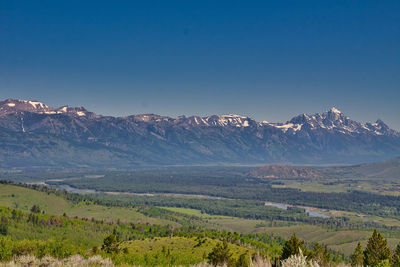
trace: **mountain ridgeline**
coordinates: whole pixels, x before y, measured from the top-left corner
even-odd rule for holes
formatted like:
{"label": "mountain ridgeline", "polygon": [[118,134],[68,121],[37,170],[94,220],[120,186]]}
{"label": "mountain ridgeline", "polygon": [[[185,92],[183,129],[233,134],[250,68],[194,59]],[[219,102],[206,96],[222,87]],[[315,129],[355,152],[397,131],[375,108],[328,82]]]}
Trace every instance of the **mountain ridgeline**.
{"label": "mountain ridgeline", "polygon": [[379,120],[374,123],[360,123],[352,120],[338,110],[333,108],[321,114],[308,115],[304,114],[297,116],[285,123],[258,122],[248,117],[233,115],[216,115],[205,117],[194,116],[174,118],[152,114],[135,115],[123,117],[100,116],[81,107],[67,107],[53,108],[37,101],[7,99],[0,102],[0,167],[41,166],[74,167],[130,167],[142,165],[209,164],[238,163],[242,164],[265,163],[294,163],[299,164],[355,163],[377,161],[400,155],[400,133],[389,128],[383,121]]}

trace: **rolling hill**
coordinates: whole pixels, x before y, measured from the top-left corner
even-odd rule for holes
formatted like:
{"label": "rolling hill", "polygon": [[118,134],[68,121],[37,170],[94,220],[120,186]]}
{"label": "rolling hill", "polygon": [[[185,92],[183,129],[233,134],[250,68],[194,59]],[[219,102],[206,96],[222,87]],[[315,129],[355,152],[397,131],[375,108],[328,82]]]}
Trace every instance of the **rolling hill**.
{"label": "rolling hill", "polygon": [[317,178],[325,176],[321,171],[311,168],[299,167],[284,165],[266,165],[262,167],[251,171],[250,171],[249,175],[259,178]]}
{"label": "rolling hill", "polygon": [[341,178],[339,177],[348,178],[355,178],[359,177],[368,178],[400,178],[400,157],[396,157],[384,161],[346,166],[331,167],[327,168],[313,167],[304,167],[285,165],[266,165],[262,167],[253,169],[249,173],[250,176],[260,178]]}

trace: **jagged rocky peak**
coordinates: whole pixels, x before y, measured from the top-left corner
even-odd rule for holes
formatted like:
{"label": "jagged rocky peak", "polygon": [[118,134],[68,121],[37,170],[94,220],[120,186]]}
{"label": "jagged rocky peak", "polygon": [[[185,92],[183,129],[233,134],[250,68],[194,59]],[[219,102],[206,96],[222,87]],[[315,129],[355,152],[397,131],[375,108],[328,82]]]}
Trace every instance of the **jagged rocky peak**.
{"label": "jagged rocky peak", "polygon": [[322,114],[322,116],[325,120],[334,121],[342,121],[348,119],[341,111],[334,107],[332,107],[332,108]]}
{"label": "jagged rocky peak", "polygon": [[333,107],[321,114],[316,113],[312,115],[302,114],[297,116],[293,118],[285,124],[280,123],[270,124],[280,129],[285,132],[291,129],[293,129],[292,133],[295,133],[299,130],[303,129],[307,129],[315,131],[320,129],[339,132],[343,134],[352,133],[368,133],[376,135],[396,135],[396,131],[391,130],[383,121],[379,120],[374,123],[362,123],[352,120],[335,107]]}
{"label": "jagged rocky peak", "polygon": [[335,107],[332,107],[328,112],[336,113],[337,114],[341,114],[342,112]]}
{"label": "jagged rocky peak", "polygon": [[388,125],[384,123],[381,119],[378,119],[375,123],[375,125],[383,129],[390,129]]}
{"label": "jagged rocky peak", "polygon": [[288,123],[297,124],[304,124],[308,122],[309,120],[310,122],[310,116],[306,114],[302,114],[292,118]]}
{"label": "jagged rocky peak", "polygon": [[366,123],[366,128],[378,135],[399,135],[399,133],[389,128],[390,127],[386,124],[380,119],[379,119],[374,123]]}

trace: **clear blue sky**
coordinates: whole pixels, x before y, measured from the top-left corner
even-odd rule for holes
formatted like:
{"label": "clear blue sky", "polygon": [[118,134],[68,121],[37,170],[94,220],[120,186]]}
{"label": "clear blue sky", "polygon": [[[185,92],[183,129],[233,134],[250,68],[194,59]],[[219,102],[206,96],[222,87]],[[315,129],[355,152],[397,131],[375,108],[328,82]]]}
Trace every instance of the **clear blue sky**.
{"label": "clear blue sky", "polygon": [[258,120],[285,121],[300,113],[316,113],[335,106],[352,118],[361,121],[374,121],[380,117],[393,128],[400,129],[400,1],[232,1],[52,1],[12,1],[0,0],[0,98],[36,99],[52,106],[69,105],[81,105],[99,114],[122,115],[152,112],[169,116],[223,114],[232,113],[250,116]]}

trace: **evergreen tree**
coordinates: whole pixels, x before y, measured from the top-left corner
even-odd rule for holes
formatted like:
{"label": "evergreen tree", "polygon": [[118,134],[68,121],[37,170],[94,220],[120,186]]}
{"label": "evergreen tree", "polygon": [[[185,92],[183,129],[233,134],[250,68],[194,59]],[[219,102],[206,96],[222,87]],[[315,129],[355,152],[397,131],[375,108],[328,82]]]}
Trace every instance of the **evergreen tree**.
{"label": "evergreen tree", "polygon": [[8,219],[4,216],[2,216],[0,220],[0,235],[7,235],[8,233],[8,223],[9,225]]}
{"label": "evergreen tree", "polygon": [[227,264],[229,266],[233,265],[232,264],[233,259],[232,258],[232,254],[228,246],[228,244],[226,240],[225,239],[222,243],[218,243],[210,253],[209,252],[208,259],[209,263],[213,264],[214,266]]}
{"label": "evergreen tree", "polygon": [[105,238],[103,242],[102,249],[104,251],[108,253],[118,253],[119,251],[119,245],[116,236],[113,234],[111,234]]}
{"label": "evergreen tree", "polygon": [[311,254],[312,259],[320,265],[323,266],[328,266],[331,260],[331,256],[326,246],[323,246],[318,243],[315,243],[313,247],[313,250]]}
{"label": "evergreen tree", "polygon": [[376,230],[375,229],[372,235],[369,239],[367,245],[367,246],[364,252],[364,265],[369,266],[378,266],[378,265],[386,260],[390,260],[391,258],[391,254],[390,250],[387,245],[387,240]]}
{"label": "evergreen tree", "polygon": [[41,211],[39,207],[40,206],[34,205],[33,205],[31,209],[31,212],[36,213],[40,213]]}
{"label": "evergreen tree", "polygon": [[17,212],[14,208],[12,211],[12,218],[14,221],[17,217]]}
{"label": "evergreen tree", "polygon": [[359,241],[357,247],[356,247],[354,252],[351,256],[350,260],[351,262],[351,266],[355,267],[358,266],[363,266],[364,257],[363,252],[363,250],[360,242]]}
{"label": "evergreen tree", "polygon": [[304,246],[304,241],[297,238],[296,234],[293,234],[291,237],[285,244],[282,251],[281,260],[284,260],[290,257],[291,255],[295,255],[299,254],[300,249],[303,251],[305,251]]}
{"label": "evergreen tree", "polygon": [[394,252],[392,260],[393,267],[400,267],[400,242],[397,246],[395,251]]}

